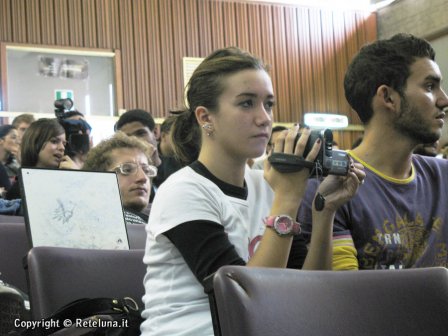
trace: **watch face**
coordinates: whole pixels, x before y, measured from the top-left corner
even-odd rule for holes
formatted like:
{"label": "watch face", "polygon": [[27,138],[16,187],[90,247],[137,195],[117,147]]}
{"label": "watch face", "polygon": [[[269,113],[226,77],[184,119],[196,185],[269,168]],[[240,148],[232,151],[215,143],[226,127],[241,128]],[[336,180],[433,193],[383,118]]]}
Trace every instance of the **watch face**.
{"label": "watch face", "polygon": [[275,221],[274,226],[277,232],[281,234],[289,234],[292,230],[292,223],[293,225],[291,218],[290,218],[286,216],[279,216]]}

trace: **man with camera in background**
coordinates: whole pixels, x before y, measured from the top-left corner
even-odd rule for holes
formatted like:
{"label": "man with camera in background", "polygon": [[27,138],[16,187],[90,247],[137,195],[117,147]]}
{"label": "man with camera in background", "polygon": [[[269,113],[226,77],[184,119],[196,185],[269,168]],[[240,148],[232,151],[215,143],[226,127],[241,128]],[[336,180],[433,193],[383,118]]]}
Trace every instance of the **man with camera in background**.
{"label": "man with camera in background", "polygon": [[[333,269],[396,269],[418,267],[447,266],[448,236],[448,161],[412,154],[417,144],[436,142],[440,137],[445,115],[444,110],[448,105],[448,98],[441,86],[442,75],[435,61],[435,52],[426,41],[407,34],[399,34],[387,40],[381,40],[363,47],[348,67],[344,82],[345,95],[352,108],[357,112],[365,127],[365,131],[362,143],[349,153],[354,160],[364,165],[366,174],[365,182],[354,197],[337,211],[334,222],[333,235]],[[309,242],[311,229],[311,208],[318,181],[310,179],[307,191],[299,211],[298,220],[303,226],[304,237]]]}
{"label": "man with camera in background", "polygon": [[91,136],[90,138],[91,131],[91,127],[87,122],[83,113],[76,110],[71,110],[74,102],[68,98],[66,99],[60,99],[55,101],[55,114],[59,122],[63,127],[65,131],[67,142],[64,154],[70,158],[70,160],[62,160],[61,163],[60,168],[73,169],[80,169],[82,168],[87,155],[92,146]]}

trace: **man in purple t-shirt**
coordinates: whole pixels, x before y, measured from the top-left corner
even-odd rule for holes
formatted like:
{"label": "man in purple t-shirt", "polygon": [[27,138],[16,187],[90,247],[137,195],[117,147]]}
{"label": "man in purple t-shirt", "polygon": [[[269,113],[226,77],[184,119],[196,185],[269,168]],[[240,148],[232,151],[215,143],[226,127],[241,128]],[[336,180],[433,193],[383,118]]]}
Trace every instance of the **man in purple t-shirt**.
{"label": "man in purple t-shirt", "polygon": [[[337,211],[334,222],[333,257],[333,269],[384,269],[438,266],[448,266],[448,161],[413,154],[414,147],[422,143],[433,143],[440,138],[445,116],[443,109],[448,107],[448,98],[441,86],[442,75],[435,61],[435,51],[426,41],[407,34],[399,34],[387,40],[380,40],[363,47],[349,65],[344,82],[345,95],[352,108],[357,112],[365,127],[363,142],[350,153],[351,157],[365,166],[366,177],[365,182],[351,200]],[[309,180],[307,193],[299,211],[298,219],[302,224],[307,241],[311,230],[311,212],[314,194],[319,181]]]}

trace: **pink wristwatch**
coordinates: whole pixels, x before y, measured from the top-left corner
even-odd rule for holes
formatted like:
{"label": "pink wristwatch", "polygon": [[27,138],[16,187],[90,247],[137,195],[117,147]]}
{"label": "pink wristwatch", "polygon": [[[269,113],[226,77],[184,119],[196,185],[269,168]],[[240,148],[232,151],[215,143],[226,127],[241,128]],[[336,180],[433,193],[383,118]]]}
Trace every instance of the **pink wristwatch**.
{"label": "pink wristwatch", "polygon": [[286,215],[280,215],[278,216],[270,216],[265,218],[264,222],[266,226],[275,230],[278,235],[283,236],[294,235],[298,235],[301,231],[300,224],[294,221],[290,216]]}

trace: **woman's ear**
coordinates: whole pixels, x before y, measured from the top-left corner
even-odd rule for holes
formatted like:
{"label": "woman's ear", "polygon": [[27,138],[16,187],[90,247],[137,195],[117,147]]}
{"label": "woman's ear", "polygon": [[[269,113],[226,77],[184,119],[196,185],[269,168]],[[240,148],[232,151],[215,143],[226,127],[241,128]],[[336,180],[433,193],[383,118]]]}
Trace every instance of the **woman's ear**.
{"label": "woman's ear", "polygon": [[214,131],[213,118],[211,114],[209,113],[208,109],[202,106],[196,107],[195,114],[200,127],[204,130],[208,137],[212,135]]}
{"label": "woman's ear", "polygon": [[198,106],[195,111],[195,115],[198,122],[201,127],[205,124],[207,123],[211,123],[210,113],[209,112],[207,108],[202,106]]}

